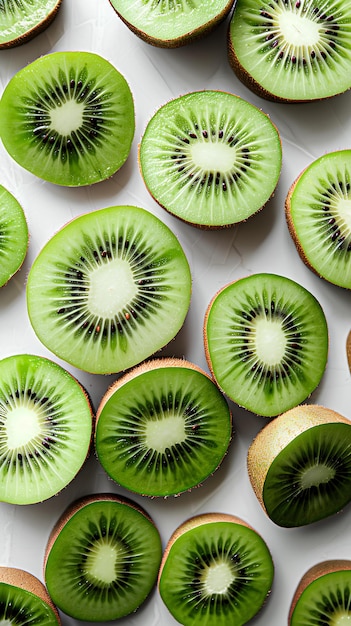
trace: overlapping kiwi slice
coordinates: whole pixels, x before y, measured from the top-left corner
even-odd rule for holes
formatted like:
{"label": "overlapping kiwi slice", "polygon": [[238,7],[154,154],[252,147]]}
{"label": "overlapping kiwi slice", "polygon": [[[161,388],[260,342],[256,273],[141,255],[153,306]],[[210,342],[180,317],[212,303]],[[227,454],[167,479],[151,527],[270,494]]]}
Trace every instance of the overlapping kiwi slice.
{"label": "overlapping kiwi slice", "polygon": [[0,360],[0,501],[21,505],[36,503],[54,496],[71,482],[81,468],[90,450],[92,434],[92,412],[90,403],[85,392],[76,379],[59,365],[43,357],[24,354],[11,356]]}
{"label": "overlapping kiwi slice", "polygon": [[22,44],[28,41],[48,27],[56,16],[62,0],[1,0],[0,5],[0,49],[12,47]]}
{"label": "overlapping kiwi slice", "polygon": [[274,573],[274,566],[269,549],[262,537],[248,524],[236,516],[220,513],[209,513],[195,516],[179,526],[168,541],[162,560],[159,574],[158,585],[161,598],[172,615],[179,623],[189,626],[227,626],[231,624],[242,626],[258,613],[266,600],[272,585]]}
{"label": "overlapping kiwi slice", "polygon": [[227,402],[211,378],[197,366],[185,360],[168,358],[152,360],[141,365],[117,380],[106,393],[98,408],[95,439],[97,455],[106,472],[117,482],[130,490],[144,495],[159,496],[177,495],[200,484],[217,469],[226,454],[232,436],[231,415]]}
{"label": "overlapping kiwi slice", "polygon": [[288,228],[301,258],[309,268],[321,277],[332,283],[351,290],[351,150],[342,150],[325,154],[314,161],[302,172],[291,186],[287,195],[285,205]]}
{"label": "overlapping kiwi slice", "polygon": [[168,211],[188,223],[202,228],[220,228],[243,221],[260,210],[271,197],[278,183],[282,161],[281,141],[278,130],[267,115],[250,103],[239,97],[222,91],[207,90],[186,94],[163,105],[149,121],[140,143],[139,156],[141,172],[147,188],[156,201]]}
{"label": "overlapping kiwi slice", "polygon": [[351,421],[333,410],[317,405],[301,405],[282,414],[266,425],[258,434],[250,446],[247,459],[249,476],[255,493],[264,510],[274,523],[283,527],[297,527],[313,523],[330,516],[342,510],[351,501]]}
{"label": "overlapping kiwi slice", "polygon": [[21,626],[37,625],[40,626],[60,626],[61,622],[59,614],[57,609],[53,603],[43,583],[34,575],[24,570],[17,568],[4,566],[0,568],[0,620],[2,624]]}
{"label": "overlapping kiwi slice", "polygon": [[27,299],[30,321],[39,339],[56,355],[80,369],[99,374],[116,373],[134,366],[160,349],[173,339],[182,326],[189,308],[191,293],[191,276],[188,261],[176,236],[160,219],[144,209],[132,206],[114,206],[81,215],[66,225],[48,241],[35,260],[29,273],[27,284]]}
{"label": "overlapping kiwi slice", "polygon": [[76,619],[92,622],[103,622],[119,619],[137,610],[149,595],[155,586],[162,553],[162,547],[159,533],[150,516],[136,503],[113,494],[94,494],[73,502],[58,520],[50,535],[45,552],[44,565],[44,576],[47,589],[54,603],[66,614]]}
{"label": "overlapping kiwi slice", "polygon": [[259,415],[273,417],[304,401],[319,384],[326,366],[328,351],[328,330],[325,315],[318,301],[305,287],[286,277],[268,273],[257,273],[237,280],[223,287],[212,299],[205,314],[204,337],[206,355],[209,366],[220,388],[239,405]]}
{"label": "overlapping kiwi slice", "polygon": [[7,189],[0,185],[0,287],[5,285],[9,280],[21,267],[26,256],[29,238],[28,229],[26,218],[22,207],[14,196]]}
{"label": "overlapping kiwi slice", "polygon": [[247,0],[237,0],[229,28],[228,47],[229,61],[237,75],[247,87],[262,97],[281,102],[301,102],[325,99],[344,92],[351,87],[351,0],[345,0]]}
{"label": "overlapping kiwi slice", "polygon": [[59,51],[40,57],[17,72],[6,86],[0,101],[0,137],[10,156],[21,166],[40,178],[55,184],[66,186],[80,186],[93,184],[112,176],[125,162],[130,152],[135,126],[133,97],[126,79],[110,62],[95,53],[80,51]]}

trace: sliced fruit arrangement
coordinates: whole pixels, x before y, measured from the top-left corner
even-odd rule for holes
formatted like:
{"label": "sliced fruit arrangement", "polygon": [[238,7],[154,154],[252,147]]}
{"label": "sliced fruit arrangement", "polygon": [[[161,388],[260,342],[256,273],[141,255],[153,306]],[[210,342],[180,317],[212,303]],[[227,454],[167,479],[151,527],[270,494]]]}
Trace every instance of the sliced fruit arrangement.
{"label": "sliced fruit arrangement", "polygon": [[299,404],[307,398],[318,385],[325,371],[328,353],[328,330],[325,315],[318,301],[307,289],[289,278],[270,273],[258,273],[237,280],[223,287],[212,299],[205,314],[204,331],[204,340],[206,356],[211,371],[221,390],[237,404],[259,415],[273,417]]}
{"label": "sliced fruit arrangement", "polygon": [[0,501],[21,505],[41,502],[55,495],[70,483],[80,470],[90,451],[92,436],[92,412],[90,403],[85,392],[76,379],[59,365],[43,357],[25,354],[6,357],[0,361]]}
{"label": "sliced fruit arrangement", "polygon": [[136,503],[112,494],[94,494],[73,502],[61,516],[51,533],[47,544],[44,561],[44,578],[49,593],[55,604],[66,614],[76,619],[93,622],[102,622],[115,620],[136,611],[149,595],[155,586],[162,555],[161,539],[158,531],[149,515]]}
{"label": "sliced fruit arrangement", "polygon": [[351,290],[351,150],[342,150],[325,154],[314,161],[302,172],[291,186],[288,192],[285,203],[287,223],[291,235],[301,258],[309,268],[321,277],[334,284]]}
{"label": "sliced fruit arrangement", "polygon": [[0,287],[4,286],[15,273],[19,270],[22,265],[27,253],[29,238],[27,221],[22,207],[14,196],[7,189],[0,185]]}
{"label": "sliced fruit arrangement", "polygon": [[62,186],[85,186],[104,180],[113,175],[124,163],[129,155],[135,130],[134,107],[133,99],[129,86],[124,77],[110,62],[95,53],[78,51],[59,51],[40,57],[17,72],[9,81],[0,99],[0,137],[10,156],[22,167],[42,179]]}
{"label": "sliced fruit arrangement", "polygon": [[266,99],[283,102],[301,102],[325,99],[347,91],[351,86],[351,0],[326,0],[319,2],[312,0],[261,0],[237,0],[230,24],[228,40],[228,51],[230,64],[241,81],[251,90]]}
{"label": "sliced fruit arrangement", "polygon": [[147,125],[140,144],[139,159],[142,177],[149,192],[161,206],[182,220],[196,226],[206,228],[220,228],[243,221],[260,210],[273,195],[280,176],[282,161],[282,148],[278,130],[266,114],[242,98],[226,92],[207,90],[186,94],[167,103],[158,109]]}
{"label": "sliced fruit arrangement", "polygon": [[81,215],[67,224],[47,242],[32,265],[27,282],[27,298],[29,317],[35,332],[44,345],[62,359],[83,370],[98,374],[116,373],[134,366],[160,349],[173,339],[183,324],[190,304],[191,290],[191,276],[188,262],[178,239],[162,221],[144,209],[132,206],[115,206]]}
{"label": "sliced fruit arrangement", "polygon": [[110,0],[111,5],[119,16],[132,32],[148,43],[158,47],[171,48],[182,46],[208,34],[225,19],[233,5],[233,0],[212,0],[208,3],[201,0],[155,0],[114,0]]}
{"label": "sliced fruit arrangement", "polygon": [[17,568],[2,566],[0,569],[0,621],[4,624],[22,626],[28,626],[28,624],[35,624],[39,626],[60,626],[61,622],[59,614],[57,609],[53,603],[43,583],[34,575],[24,570]]}
{"label": "sliced fruit arrangement", "polygon": [[179,526],[168,541],[161,564],[158,583],[160,595],[168,610],[179,623],[194,626],[227,626],[231,624],[242,626],[258,613],[266,600],[271,589],[274,573],[274,566],[270,552],[264,540],[253,528],[240,518],[225,513],[210,513],[195,516]]}
{"label": "sliced fruit arrangement", "polygon": [[265,426],[254,439],[248,451],[248,471],[253,489],[260,503],[270,519],[276,524],[283,527],[297,527],[313,523],[332,515],[343,509],[351,501],[351,421],[333,410],[313,404],[295,407],[276,418]]}
{"label": "sliced fruit arrangement", "polygon": [[110,477],[123,486],[142,495],[159,496],[177,495],[200,484],[218,468],[227,452],[232,433],[231,415],[227,402],[211,378],[197,366],[185,360],[166,358],[152,360],[137,367],[116,381],[103,397],[97,412],[95,442],[98,459]]}
{"label": "sliced fruit arrangement", "polygon": [[0,49],[18,46],[28,41],[48,27],[56,16],[61,5],[61,0],[3,0],[0,4]]}

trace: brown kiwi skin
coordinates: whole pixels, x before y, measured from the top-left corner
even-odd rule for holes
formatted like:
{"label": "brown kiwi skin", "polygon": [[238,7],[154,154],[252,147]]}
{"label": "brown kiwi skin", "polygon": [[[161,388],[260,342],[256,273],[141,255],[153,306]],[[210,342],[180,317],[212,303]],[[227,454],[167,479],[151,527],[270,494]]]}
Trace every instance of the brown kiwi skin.
{"label": "brown kiwi skin", "polygon": [[48,28],[49,26],[54,20],[57,14],[62,3],[62,0],[58,0],[55,6],[42,22],[41,22],[25,33],[10,41],[6,42],[0,43],[0,49],[6,49],[19,46],[24,44],[31,40],[38,35]]}
{"label": "brown kiwi skin", "polygon": [[57,622],[60,626],[61,621],[57,607],[53,603],[44,585],[37,577],[23,569],[7,566],[0,566],[0,583],[5,583],[25,590],[33,594],[39,598],[51,608],[57,618]]}

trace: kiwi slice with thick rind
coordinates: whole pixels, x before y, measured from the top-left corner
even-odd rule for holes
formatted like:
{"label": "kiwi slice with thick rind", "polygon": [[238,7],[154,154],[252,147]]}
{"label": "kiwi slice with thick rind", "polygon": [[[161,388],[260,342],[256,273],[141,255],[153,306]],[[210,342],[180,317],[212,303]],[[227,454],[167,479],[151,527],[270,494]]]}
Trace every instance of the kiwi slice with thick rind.
{"label": "kiwi slice with thick rind", "polygon": [[167,103],[158,109],[147,125],[139,146],[139,159],[142,176],[149,192],[161,206],[184,221],[196,226],[206,228],[220,228],[243,221],[260,210],[273,195],[279,179],[282,162],[282,152],[280,136],[276,127],[265,113],[238,96],[220,91],[208,90],[186,94]]}
{"label": "kiwi slice with thick rind", "polygon": [[259,415],[273,417],[303,402],[319,384],[326,367],[328,352],[328,331],[326,318],[318,301],[307,289],[289,278],[269,273],[258,273],[234,281],[223,287],[212,299],[205,314],[204,331],[205,352],[210,369],[220,388],[237,404]]}
{"label": "kiwi slice with thick rind", "polygon": [[15,273],[19,270],[22,265],[27,253],[29,238],[27,221],[22,207],[14,196],[7,189],[0,185],[0,287],[4,286]]}
{"label": "kiwi slice with thick rind", "polygon": [[56,16],[61,4],[61,0],[3,0],[0,4],[0,49],[5,48],[14,47],[25,43],[41,32],[49,26]]}
{"label": "kiwi slice with thick rind", "polygon": [[325,154],[314,161],[300,174],[290,188],[286,198],[285,205],[288,228],[301,258],[307,266],[319,276],[336,285],[344,288],[351,289],[351,150],[343,150]]}
{"label": "kiwi slice with thick rind", "polygon": [[299,0],[295,2],[291,0],[237,0],[230,24],[228,35],[228,48],[229,62],[239,78],[249,89],[266,99],[284,102],[301,102],[325,99],[344,92],[351,87],[351,0],[326,0],[321,3],[314,0]]}
{"label": "kiwi slice with thick rind", "polygon": [[89,455],[92,438],[92,409],[86,393],[76,379],[59,365],[43,357],[25,354],[11,356],[0,360],[0,430],[1,434],[0,455],[0,501],[21,505],[41,502],[57,494],[73,480]]}
{"label": "kiwi slice with thick rind", "polygon": [[274,573],[274,567],[270,551],[262,537],[248,524],[236,516],[220,513],[209,513],[196,516],[179,526],[169,540],[164,553],[159,573],[158,586],[161,598],[172,615],[179,623],[194,626],[227,626],[233,624],[240,626],[247,623],[263,606],[271,589]]}
{"label": "kiwi slice with thick rind", "polygon": [[46,548],[44,562],[44,576],[47,589],[54,603],[65,613],[76,619],[93,622],[102,622],[115,620],[136,611],[150,594],[155,586],[162,555],[162,547],[159,532],[149,515],[137,503],[113,494],[94,494],[73,502],[60,518],[51,533]]}
{"label": "kiwi slice with thick rind", "polygon": [[189,264],[177,237],[160,219],[144,209],[132,206],[115,206],[91,212],[76,218],[67,224],[48,241],[35,260],[28,275],[27,288],[28,313],[35,332],[44,345],[56,355],[82,370],[101,374],[116,373],[134,366],[153,354],[171,341],[183,325],[190,304],[191,292],[191,277]]}
{"label": "kiwi slice with thick rind", "polygon": [[218,468],[227,452],[232,433],[231,413],[226,400],[210,377],[197,366],[185,360],[167,358],[151,360],[137,367],[116,381],[105,394],[97,411],[95,442],[98,459],[111,478],[131,491],[150,496],[161,496],[176,495],[199,485]]}
{"label": "kiwi slice with thick rind", "polygon": [[59,614],[57,609],[53,603],[43,583],[34,575],[24,570],[18,568],[2,566],[0,569],[0,619],[1,623],[10,625],[15,624],[18,626],[26,626],[33,624],[40,626],[60,626],[61,622]]}
{"label": "kiwi slice with thick rind", "polygon": [[253,489],[260,503],[270,519],[276,524],[283,527],[297,527],[313,523],[330,516],[342,510],[351,501],[351,421],[334,411],[318,405],[301,405],[290,410],[277,417],[266,425],[255,438],[248,451],[248,471]]}
{"label": "kiwi slice with thick rind", "polygon": [[95,53],[78,51],[59,51],[40,57],[17,72],[6,86],[0,101],[0,137],[10,156],[21,166],[40,178],[55,184],[66,186],[80,186],[93,184],[112,176],[124,163],[129,155],[135,130],[134,105],[130,88],[124,76],[108,61]]}

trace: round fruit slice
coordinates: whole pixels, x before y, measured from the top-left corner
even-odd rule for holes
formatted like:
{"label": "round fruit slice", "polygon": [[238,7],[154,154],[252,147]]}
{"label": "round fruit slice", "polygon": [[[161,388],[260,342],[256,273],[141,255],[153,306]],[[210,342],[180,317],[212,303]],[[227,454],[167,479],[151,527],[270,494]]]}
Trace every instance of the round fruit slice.
{"label": "round fruit slice", "polygon": [[321,277],[334,284],[351,290],[351,150],[343,150],[326,154],[314,161],[303,171],[290,188],[285,202],[287,223],[290,232],[301,258],[309,268]]}
{"label": "round fruit slice", "polygon": [[228,52],[230,64],[241,81],[251,90],[266,99],[283,102],[300,102],[324,99],[341,93],[351,88],[351,0],[326,0],[322,3],[311,0],[299,0],[295,2],[284,0],[237,0],[229,29],[229,45]]}
{"label": "round fruit slice", "polygon": [[129,154],[135,130],[134,105],[130,89],[125,79],[115,67],[102,57],[90,52],[57,52],[42,56],[16,73],[6,86],[0,101],[0,137],[10,156],[21,166],[44,180],[64,186],[81,186],[99,182],[113,175],[125,162]]}
{"label": "round fruit slice", "polygon": [[28,276],[27,295],[29,317],[37,336],[56,355],[82,370],[100,374],[115,373],[136,365],[171,341],[182,326],[190,304],[191,290],[191,278],[189,265],[182,248],[175,235],[155,216],[143,209],[131,206],[115,206],[79,216],[66,225],[48,241],[34,262]]}
{"label": "round fruit slice", "polygon": [[219,228],[243,221],[260,210],[271,197],[277,185],[281,170],[282,152],[280,137],[276,128],[267,115],[246,101],[230,93],[209,90],[187,94],[163,105],[149,121],[140,144],[139,157],[142,176],[149,192],[160,205],[179,218],[195,226],[206,228]]}
{"label": "round fruit slice", "polygon": [[44,574],[46,586],[53,601],[64,613],[76,619],[93,622],[104,622],[118,619],[137,610],[151,592],[155,585],[162,554],[162,547],[159,533],[152,520],[143,509],[133,502],[111,494],[98,494],[89,496],[71,504],[58,521],[49,538],[44,559]]}
{"label": "round fruit slice", "polygon": [[95,439],[98,459],[110,477],[123,486],[142,495],[157,496],[176,495],[200,484],[217,469],[226,454],[231,438],[231,415],[227,402],[213,381],[198,367],[182,359],[155,359],[136,368],[116,381],[104,396],[98,409]]}
{"label": "round fruit slice", "polygon": [[339,512],[351,499],[351,422],[341,415],[330,409],[316,405],[301,405],[286,412],[267,424],[258,434],[248,450],[248,471],[253,489],[264,510],[272,521],[281,527],[296,527],[310,524]]}
{"label": "round fruit slice", "polygon": [[21,505],[36,503],[54,496],[71,482],[81,468],[89,453],[92,436],[92,410],[86,394],[78,382],[69,373],[56,363],[42,357],[31,355],[16,355],[0,360],[0,501]]}
{"label": "round fruit slice", "polygon": [[61,5],[61,0],[2,0],[0,7],[0,49],[12,47],[23,44],[28,41],[48,27],[57,15],[58,10]]}
{"label": "round fruit slice", "polygon": [[220,388],[237,404],[259,415],[273,417],[299,404],[308,397],[318,385],[325,370],[328,353],[328,330],[325,315],[319,303],[311,293],[294,281],[280,275],[261,273],[239,279],[223,287],[212,299],[206,311],[204,327],[205,350],[209,366]]}
{"label": "round fruit slice", "polygon": [[36,577],[25,570],[9,567],[0,567],[0,622],[3,624],[22,626],[27,626],[30,624],[34,624],[38,626],[60,626],[61,622],[59,614],[42,582]]}
{"label": "round fruit slice", "polygon": [[257,614],[266,600],[271,588],[274,572],[274,567],[270,551],[262,538],[254,529],[241,519],[228,514],[210,513],[193,517],[177,528],[171,537],[164,552],[159,575],[159,591],[162,599],[170,612],[179,623],[194,626],[227,626],[231,624],[242,626]]}
{"label": "round fruit slice", "polygon": [[29,239],[27,222],[22,207],[9,191],[0,185],[0,287],[5,285],[12,276],[19,270],[22,265],[27,253],[28,243]]}

